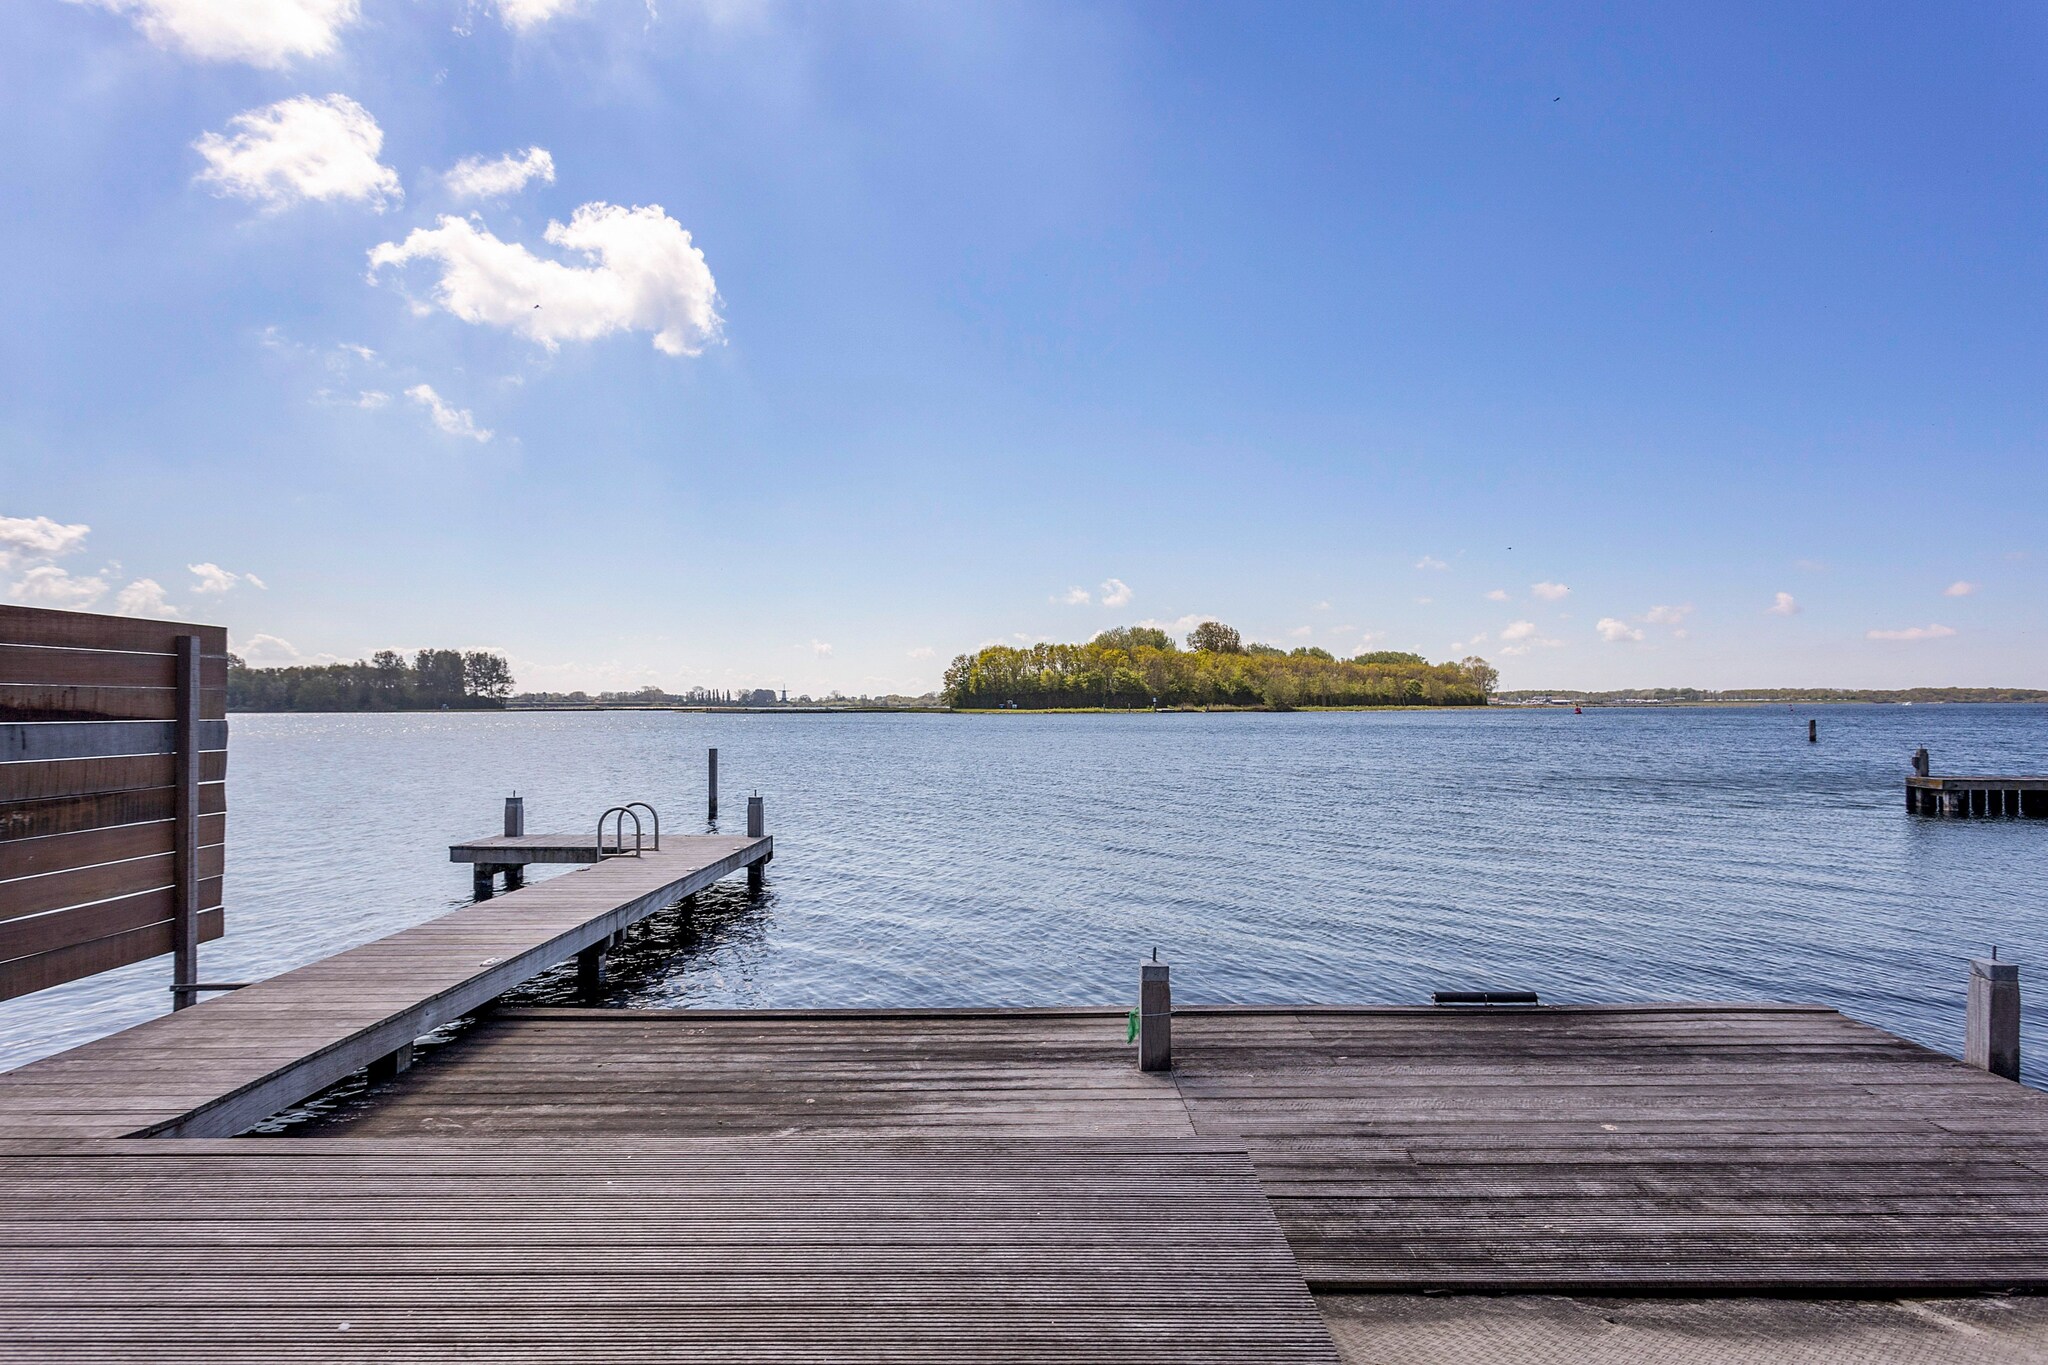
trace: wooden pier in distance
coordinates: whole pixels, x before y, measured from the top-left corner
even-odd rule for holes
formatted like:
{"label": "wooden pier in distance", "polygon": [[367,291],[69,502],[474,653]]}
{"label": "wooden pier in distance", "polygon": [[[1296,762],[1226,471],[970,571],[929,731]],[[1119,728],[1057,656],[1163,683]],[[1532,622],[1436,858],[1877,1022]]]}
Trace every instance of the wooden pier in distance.
{"label": "wooden pier in distance", "polygon": [[1929,751],[1922,747],[1913,755],[1911,775],[1906,779],[1906,802],[1909,813],[1945,817],[2017,817],[2048,818],[2048,776],[1982,776],[1932,775]]}

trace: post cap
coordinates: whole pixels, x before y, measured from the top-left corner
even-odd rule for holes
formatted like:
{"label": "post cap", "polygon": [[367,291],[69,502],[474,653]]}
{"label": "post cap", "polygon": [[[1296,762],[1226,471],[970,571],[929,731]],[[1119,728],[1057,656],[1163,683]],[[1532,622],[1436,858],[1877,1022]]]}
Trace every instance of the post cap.
{"label": "post cap", "polygon": [[1971,959],[1970,966],[1972,975],[1996,982],[2017,982],[2019,978],[2018,964],[2010,962],[1987,959]]}
{"label": "post cap", "polygon": [[1146,960],[1141,963],[1141,980],[1167,979],[1169,974],[1169,964],[1160,961]]}

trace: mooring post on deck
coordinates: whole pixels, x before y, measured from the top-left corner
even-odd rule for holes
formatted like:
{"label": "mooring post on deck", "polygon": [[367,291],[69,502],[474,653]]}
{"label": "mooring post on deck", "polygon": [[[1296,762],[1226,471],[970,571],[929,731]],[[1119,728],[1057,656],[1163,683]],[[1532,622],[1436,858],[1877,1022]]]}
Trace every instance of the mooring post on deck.
{"label": "mooring post on deck", "polygon": [[718,749],[714,747],[708,750],[708,819],[716,820],[718,813]]}
{"label": "mooring post on deck", "polygon": [[508,837],[519,837],[524,835],[525,827],[523,798],[515,794],[505,798],[504,823],[504,835]]}
{"label": "mooring post on deck", "polygon": [[1965,1063],[2017,1082],[2020,1074],[2020,990],[2017,964],[1999,961],[1995,958],[1970,961],[1965,1050]]}
{"label": "mooring post on deck", "polygon": [[1171,1011],[1169,967],[1155,959],[1141,964],[1138,1038],[1140,1070],[1148,1072],[1171,1070]]}
{"label": "mooring post on deck", "polygon": [[1921,747],[1915,751],[1912,762],[1915,775],[1923,778],[1931,775],[1931,759],[1928,749]]}
{"label": "mooring post on deck", "polygon": [[[763,799],[760,795],[749,796],[747,808],[747,837],[757,839],[765,837],[765,811]],[[757,860],[747,866],[749,892],[757,892],[763,888],[765,869],[765,860]]]}

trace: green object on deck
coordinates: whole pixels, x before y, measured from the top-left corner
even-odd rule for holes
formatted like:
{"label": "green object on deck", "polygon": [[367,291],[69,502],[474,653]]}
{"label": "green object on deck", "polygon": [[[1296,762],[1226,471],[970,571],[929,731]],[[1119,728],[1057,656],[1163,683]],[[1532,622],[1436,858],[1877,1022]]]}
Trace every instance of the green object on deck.
{"label": "green object on deck", "polygon": [[1134,1007],[1129,1013],[1127,1021],[1128,1029],[1126,1043],[1136,1041],[1139,1031],[1140,1023],[1140,1011]]}

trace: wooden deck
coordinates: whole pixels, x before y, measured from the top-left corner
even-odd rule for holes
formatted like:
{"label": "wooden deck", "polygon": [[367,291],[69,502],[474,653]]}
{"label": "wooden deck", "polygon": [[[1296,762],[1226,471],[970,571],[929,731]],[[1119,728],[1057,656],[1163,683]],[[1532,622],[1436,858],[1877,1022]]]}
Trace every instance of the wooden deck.
{"label": "wooden deck", "polygon": [[467,840],[449,847],[450,862],[489,865],[503,867],[533,864],[593,864],[622,851],[614,836],[601,845],[594,831],[581,834],[549,834],[492,836]]}
{"label": "wooden deck", "polygon": [[1180,1010],[1175,1015],[1175,1071],[1137,1073],[1121,1010],[862,1012],[506,1011],[322,1130],[354,1137],[452,1137],[529,1144],[654,1141],[705,1135],[747,1141],[898,1142],[915,1139],[1176,1138],[1244,1145],[1310,1284],[1321,1289],[1874,1293],[2048,1286],[2048,1098],[1819,1007],[1734,1005],[1491,1010],[1387,1009]]}
{"label": "wooden deck", "polygon": [[513,987],[721,878],[769,858],[773,840],[698,835],[669,838],[659,852],[612,859],[473,906],[0,1076],[0,1140],[28,1136],[110,1137],[135,1134],[187,1137],[232,1136],[488,1002]]}
{"label": "wooden deck", "polygon": [[0,1339],[14,1362],[482,1359],[542,1362],[931,1362],[935,1365],[1337,1364],[1336,1352],[1243,1154],[1226,1144],[1093,1141],[877,1143],[686,1141],[638,1138],[501,1145],[426,1140],[108,1142],[0,1148]]}

